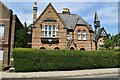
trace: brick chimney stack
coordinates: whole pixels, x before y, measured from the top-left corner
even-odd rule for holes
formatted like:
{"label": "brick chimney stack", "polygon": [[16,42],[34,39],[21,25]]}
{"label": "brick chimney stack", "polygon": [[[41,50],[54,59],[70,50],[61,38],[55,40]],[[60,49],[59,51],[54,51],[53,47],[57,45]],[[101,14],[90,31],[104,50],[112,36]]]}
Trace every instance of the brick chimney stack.
{"label": "brick chimney stack", "polygon": [[69,13],[70,15],[70,11],[69,8],[63,8],[62,14],[63,13]]}
{"label": "brick chimney stack", "polygon": [[33,9],[33,21],[34,23],[37,17],[37,4],[38,3],[34,2]]}

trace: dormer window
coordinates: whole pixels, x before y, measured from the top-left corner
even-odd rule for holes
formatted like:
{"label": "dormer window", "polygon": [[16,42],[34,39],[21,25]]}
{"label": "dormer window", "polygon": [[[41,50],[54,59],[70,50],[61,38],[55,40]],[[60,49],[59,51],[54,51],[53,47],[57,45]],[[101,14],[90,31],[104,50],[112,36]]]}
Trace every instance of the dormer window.
{"label": "dormer window", "polygon": [[107,36],[104,30],[103,32],[102,30],[101,35],[102,36]]}

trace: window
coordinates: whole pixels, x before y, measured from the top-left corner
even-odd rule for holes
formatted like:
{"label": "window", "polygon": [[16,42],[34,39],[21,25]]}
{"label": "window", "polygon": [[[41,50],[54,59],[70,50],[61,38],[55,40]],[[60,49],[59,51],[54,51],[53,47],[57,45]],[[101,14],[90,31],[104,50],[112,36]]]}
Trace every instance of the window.
{"label": "window", "polygon": [[47,37],[56,37],[56,26],[54,25],[48,25],[50,26],[46,25],[45,24],[44,31],[44,36]]}
{"label": "window", "polygon": [[106,35],[105,31],[102,31],[101,34],[101,36],[106,36]]}
{"label": "window", "polygon": [[85,40],[86,40],[86,30],[83,30],[82,33],[82,39]]}
{"label": "window", "polygon": [[81,40],[81,32],[82,31],[78,30],[78,40]]}
{"label": "window", "polygon": [[67,41],[69,41],[70,40],[69,33],[67,33]]}
{"label": "window", "polygon": [[75,50],[74,47],[71,47],[70,50]]}
{"label": "window", "polygon": [[103,45],[104,44],[104,40],[100,40],[100,45]]}
{"label": "window", "polygon": [[60,50],[60,48],[59,47],[55,47],[54,50]]}
{"label": "window", "polygon": [[56,35],[56,29],[55,25],[53,25],[52,36],[53,37],[57,36]]}
{"label": "window", "polygon": [[47,49],[45,47],[41,47],[40,49]]}
{"label": "window", "polygon": [[85,48],[81,48],[80,50],[85,51]]}
{"label": "window", "polygon": [[48,37],[46,36],[48,36],[47,31],[48,33],[48,27],[49,26],[45,25],[44,30],[44,36]]}
{"label": "window", "polygon": [[4,26],[2,25],[0,25],[0,36],[4,36]]}
{"label": "window", "polygon": [[48,36],[51,37],[52,31],[52,27],[53,26],[49,25],[49,29]]}

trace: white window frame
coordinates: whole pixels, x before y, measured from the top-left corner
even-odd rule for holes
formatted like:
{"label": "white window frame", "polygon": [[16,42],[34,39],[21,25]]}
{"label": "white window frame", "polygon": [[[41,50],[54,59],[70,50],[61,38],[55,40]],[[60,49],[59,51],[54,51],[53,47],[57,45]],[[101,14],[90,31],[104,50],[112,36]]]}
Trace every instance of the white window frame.
{"label": "white window frame", "polygon": [[[56,34],[56,26],[55,25],[45,25],[44,27],[44,37],[57,37]],[[47,34],[45,34],[46,30],[47,32]],[[54,26],[55,28],[53,31]],[[47,30],[46,28],[46,27],[47,26]],[[53,32],[54,32],[54,33],[53,34]]]}
{"label": "white window frame", "polygon": [[71,40],[70,39],[69,33],[67,33],[67,41]]}
{"label": "white window frame", "polygon": [[81,30],[78,30],[78,40],[81,40]]}
{"label": "white window frame", "polygon": [[[56,37],[56,30],[56,26],[54,24],[52,28],[52,37]],[[55,33],[53,34],[54,31]],[[53,29],[54,27],[55,29]]]}
{"label": "white window frame", "polygon": [[5,28],[5,26],[4,25],[0,25],[0,36],[4,36]]}
{"label": "white window frame", "polygon": [[86,30],[82,30],[82,40],[86,40]]}
{"label": "white window frame", "polygon": [[104,45],[104,40],[100,40],[99,44],[102,45]]}
{"label": "white window frame", "polygon": [[[48,36],[48,25],[45,25],[44,28],[44,36],[47,37]],[[47,34],[45,33],[46,31],[47,33]],[[47,28],[47,29],[46,30],[46,28]]]}

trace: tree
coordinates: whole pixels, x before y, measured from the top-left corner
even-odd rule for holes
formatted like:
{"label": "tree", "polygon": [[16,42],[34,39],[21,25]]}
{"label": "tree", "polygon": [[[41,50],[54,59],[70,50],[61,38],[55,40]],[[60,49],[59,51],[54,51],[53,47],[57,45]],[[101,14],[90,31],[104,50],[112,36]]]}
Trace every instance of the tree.
{"label": "tree", "polygon": [[114,38],[115,45],[120,47],[120,41],[119,43],[120,37],[119,35],[115,35]]}
{"label": "tree", "polygon": [[103,47],[104,47],[109,50],[115,49],[114,48],[119,46],[120,48],[120,36],[118,34],[114,36],[113,35],[111,39],[107,38],[104,38],[104,43]]}
{"label": "tree", "polygon": [[104,43],[103,47],[104,47],[109,50],[113,49],[115,47],[114,42],[115,41],[108,39],[110,38],[104,38]]}
{"label": "tree", "polygon": [[28,30],[27,24],[25,23],[24,22],[24,27],[16,31],[15,35],[16,39],[15,38],[15,43],[14,47],[20,47],[24,48],[22,47],[27,48],[31,46],[27,44],[29,43],[27,42],[29,42],[31,38],[30,35],[27,34]]}

